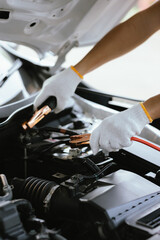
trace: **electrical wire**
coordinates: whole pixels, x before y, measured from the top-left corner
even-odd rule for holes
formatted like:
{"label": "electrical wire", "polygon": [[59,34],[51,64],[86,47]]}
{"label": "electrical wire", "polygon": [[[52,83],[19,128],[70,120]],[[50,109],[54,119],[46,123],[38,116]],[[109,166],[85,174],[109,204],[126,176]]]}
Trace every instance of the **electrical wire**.
{"label": "electrical wire", "polygon": [[87,158],[84,159],[84,164],[85,164],[89,167],[92,172],[96,173],[102,170],[91,160],[91,159],[87,157]]}
{"label": "electrical wire", "polygon": [[96,179],[104,175],[104,172],[114,166],[116,166],[116,163],[112,162],[108,164],[102,169],[98,172],[90,176],[82,175],[84,179]]}
{"label": "electrical wire", "polygon": [[46,148],[40,152],[44,154],[45,153],[52,149],[52,148],[62,144],[67,144],[70,142],[67,140],[62,140],[64,141],[59,141],[54,143],[50,143],[52,144],[47,148]]}
{"label": "electrical wire", "polygon": [[134,141],[139,142],[152,148],[158,151],[160,151],[160,147],[152,143],[140,138],[136,137],[132,137],[131,140]]}
{"label": "electrical wire", "polygon": [[43,130],[47,131],[56,132],[69,135],[70,136],[74,135],[78,135],[78,133],[77,132],[66,129],[61,128],[47,127],[42,127],[40,128],[39,129],[39,130]]}

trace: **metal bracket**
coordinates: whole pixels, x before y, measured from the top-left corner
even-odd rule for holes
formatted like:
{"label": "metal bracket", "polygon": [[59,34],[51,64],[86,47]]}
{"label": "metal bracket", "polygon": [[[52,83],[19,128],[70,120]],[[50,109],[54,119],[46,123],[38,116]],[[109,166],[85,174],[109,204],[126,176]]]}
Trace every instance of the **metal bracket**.
{"label": "metal bracket", "polygon": [[49,208],[50,202],[50,201],[52,197],[52,196],[55,191],[59,186],[60,185],[54,185],[56,186],[52,187],[50,191],[46,196],[43,202],[46,213]]}
{"label": "metal bracket", "polygon": [[52,75],[53,75],[58,71],[65,60],[65,58],[67,54],[73,47],[78,46],[78,41],[69,42],[69,41],[65,43],[57,53],[57,55],[58,57],[56,62],[54,66],[49,68],[50,69],[46,72],[48,73]]}

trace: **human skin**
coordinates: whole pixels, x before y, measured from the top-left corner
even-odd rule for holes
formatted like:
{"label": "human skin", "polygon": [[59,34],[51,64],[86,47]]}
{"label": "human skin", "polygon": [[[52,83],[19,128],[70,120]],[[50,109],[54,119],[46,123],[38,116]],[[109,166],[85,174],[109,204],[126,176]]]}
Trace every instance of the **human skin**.
{"label": "human skin", "polygon": [[[134,49],[148,39],[153,34],[160,29],[160,0],[145,10],[138,13],[132,17],[128,20],[120,24],[113,29],[101,39],[85,57],[78,63],[74,66],[81,75],[84,75],[96,69],[105,63],[106,63],[125,54]],[[160,117],[160,94],[151,98],[144,102],[144,106],[145,106],[150,115],[153,120]]]}
{"label": "human skin", "polygon": [[160,94],[159,94],[155,96],[150,98],[143,103],[143,104],[147,110],[150,115],[153,121],[154,120],[160,118]]}

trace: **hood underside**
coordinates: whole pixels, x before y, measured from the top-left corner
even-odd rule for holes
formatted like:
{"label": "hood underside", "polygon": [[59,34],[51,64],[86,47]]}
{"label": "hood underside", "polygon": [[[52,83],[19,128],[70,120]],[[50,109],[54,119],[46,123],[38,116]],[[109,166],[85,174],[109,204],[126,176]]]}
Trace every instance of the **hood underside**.
{"label": "hood underside", "polygon": [[45,52],[51,51],[56,55],[58,55],[67,48],[70,49],[74,46],[82,46],[94,44],[99,40],[122,19],[125,14],[134,4],[136,0],[82,0],[1,0],[0,5],[0,37],[2,41],[7,41],[29,46],[34,49],[39,53],[43,55]]}

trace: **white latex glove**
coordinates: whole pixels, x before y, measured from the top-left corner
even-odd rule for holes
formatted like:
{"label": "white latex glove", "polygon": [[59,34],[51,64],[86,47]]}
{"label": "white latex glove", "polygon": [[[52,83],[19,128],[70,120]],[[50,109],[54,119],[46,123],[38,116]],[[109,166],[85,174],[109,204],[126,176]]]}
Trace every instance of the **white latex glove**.
{"label": "white latex glove", "polygon": [[78,84],[79,84],[83,77],[79,78],[81,77],[74,71],[70,68],[67,69],[63,71],[58,74],[47,79],[44,83],[41,91],[34,101],[34,108],[37,109],[39,105],[40,105],[50,96],[55,96],[57,100],[57,105],[54,111],[57,113],[63,110],[65,107],[70,97],[73,96],[74,93]]}
{"label": "white latex glove", "polygon": [[134,135],[139,135],[146,124],[150,122],[146,114],[140,104],[117,114],[111,116],[104,119],[98,127],[92,132],[90,140],[90,145],[94,155],[98,152],[99,148],[106,152],[116,151],[124,147],[128,147],[132,144],[131,137],[136,136]]}

